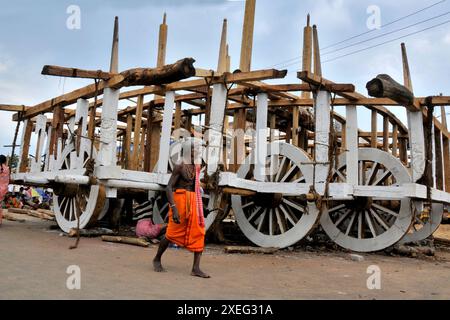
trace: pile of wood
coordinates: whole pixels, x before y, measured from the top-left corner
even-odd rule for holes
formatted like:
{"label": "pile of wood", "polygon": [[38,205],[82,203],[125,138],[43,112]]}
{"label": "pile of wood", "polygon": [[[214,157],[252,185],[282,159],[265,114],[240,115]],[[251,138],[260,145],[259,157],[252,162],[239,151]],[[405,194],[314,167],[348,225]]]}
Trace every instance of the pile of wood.
{"label": "pile of wood", "polygon": [[34,210],[30,209],[25,209],[11,208],[7,211],[11,213],[22,214],[27,215],[39,218],[44,220],[51,221],[55,221],[55,216],[53,212],[49,210],[41,209]]}

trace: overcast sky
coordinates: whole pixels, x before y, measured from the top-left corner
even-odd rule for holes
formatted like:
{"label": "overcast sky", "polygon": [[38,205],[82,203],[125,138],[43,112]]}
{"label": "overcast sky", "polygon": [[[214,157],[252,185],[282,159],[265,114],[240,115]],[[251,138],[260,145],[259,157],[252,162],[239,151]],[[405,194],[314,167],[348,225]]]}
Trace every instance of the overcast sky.
{"label": "overcast sky", "polygon": [[[226,17],[229,22],[228,39],[233,70],[238,68],[244,6],[244,1],[208,0],[110,0],[70,0],[10,1],[0,0],[0,103],[32,105],[90,83],[82,80],[53,78],[40,75],[43,65],[49,64],[82,68],[108,70],[109,64],[114,15],[120,18],[120,70],[136,67],[154,67],[156,60],[158,29],[163,13],[167,11],[169,28],[167,62],[171,63],[181,58],[190,56],[196,59],[196,67],[216,70],[222,20]],[[323,75],[336,82],[356,84],[358,91],[366,94],[365,83],[378,74],[387,73],[402,82],[400,44],[403,40],[407,45],[415,94],[421,96],[443,94],[450,95],[450,23],[442,24],[450,21],[450,0],[447,0],[417,14],[334,47],[322,51],[324,61],[426,29],[430,29],[393,42],[328,62],[323,62]],[[380,8],[382,25],[398,19],[441,1],[438,0],[413,0],[409,1],[375,0],[257,0],[252,69],[259,69],[273,67],[289,69],[289,74],[282,82],[297,83],[296,71],[300,69],[302,30],[306,22],[306,13],[311,13],[312,23],[318,25],[320,44],[323,48],[367,31],[368,7],[374,5]],[[0,140],[0,153],[9,154],[11,149],[2,147],[12,142],[15,126],[11,119],[12,113],[0,112],[1,129]],[[76,30],[67,29],[66,22],[70,15],[66,11],[71,4],[81,8],[81,28]],[[334,52],[343,47],[412,25],[417,25],[385,36]],[[367,113],[360,113],[361,127],[368,128],[362,121],[367,120]],[[404,120],[404,113],[396,108],[397,114]],[[432,19],[424,23],[416,24],[428,19]]]}

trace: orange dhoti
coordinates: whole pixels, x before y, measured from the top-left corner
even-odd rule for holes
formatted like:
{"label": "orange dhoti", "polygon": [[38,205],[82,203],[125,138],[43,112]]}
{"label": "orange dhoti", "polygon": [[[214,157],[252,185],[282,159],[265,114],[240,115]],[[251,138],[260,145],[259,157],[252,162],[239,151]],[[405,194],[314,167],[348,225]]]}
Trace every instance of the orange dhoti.
{"label": "orange dhoti", "polygon": [[204,248],[205,228],[200,226],[199,221],[197,207],[197,197],[195,192],[191,192],[183,189],[178,189],[173,193],[174,201],[180,217],[180,224],[174,223],[172,219],[172,209],[169,209],[169,221],[166,235],[166,239],[179,246],[183,247],[192,252],[202,252]]}

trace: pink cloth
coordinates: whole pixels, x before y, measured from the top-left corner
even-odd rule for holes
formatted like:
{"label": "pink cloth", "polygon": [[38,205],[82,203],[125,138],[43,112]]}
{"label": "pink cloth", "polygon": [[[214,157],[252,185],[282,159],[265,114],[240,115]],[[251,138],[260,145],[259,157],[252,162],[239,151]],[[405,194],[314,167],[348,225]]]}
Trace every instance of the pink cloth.
{"label": "pink cloth", "polygon": [[9,168],[5,165],[1,165],[3,170],[3,173],[1,169],[0,172],[0,200],[3,200],[4,197],[8,191],[9,179]]}
{"label": "pink cloth", "polygon": [[201,171],[200,165],[195,165],[196,171],[195,190],[197,200],[198,222],[199,226],[201,227],[205,227],[205,221],[203,211],[203,206],[201,190],[200,183],[200,169]]}
{"label": "pink cloth", "polygon": [[157,224],[153,224],[153,222],[149,219],[143,219],[139,221],[138,222],[136,228],[136,235],[139,237],[147,237],[151,239],[157,238],[159,235],[161,231],[161,225]]}

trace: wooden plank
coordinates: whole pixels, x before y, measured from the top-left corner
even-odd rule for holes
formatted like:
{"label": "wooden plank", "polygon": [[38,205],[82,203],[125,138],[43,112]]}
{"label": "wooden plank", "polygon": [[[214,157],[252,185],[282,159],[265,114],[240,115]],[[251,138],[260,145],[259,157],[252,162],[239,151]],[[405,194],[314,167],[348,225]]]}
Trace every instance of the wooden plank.
{"label": "wooden plank", "polygon": [[150,243],[142,239],[129,237],[116,236],[113,236],[101,235],[102,241],[109,242],[127,244],[144,247],[149,247]]}

